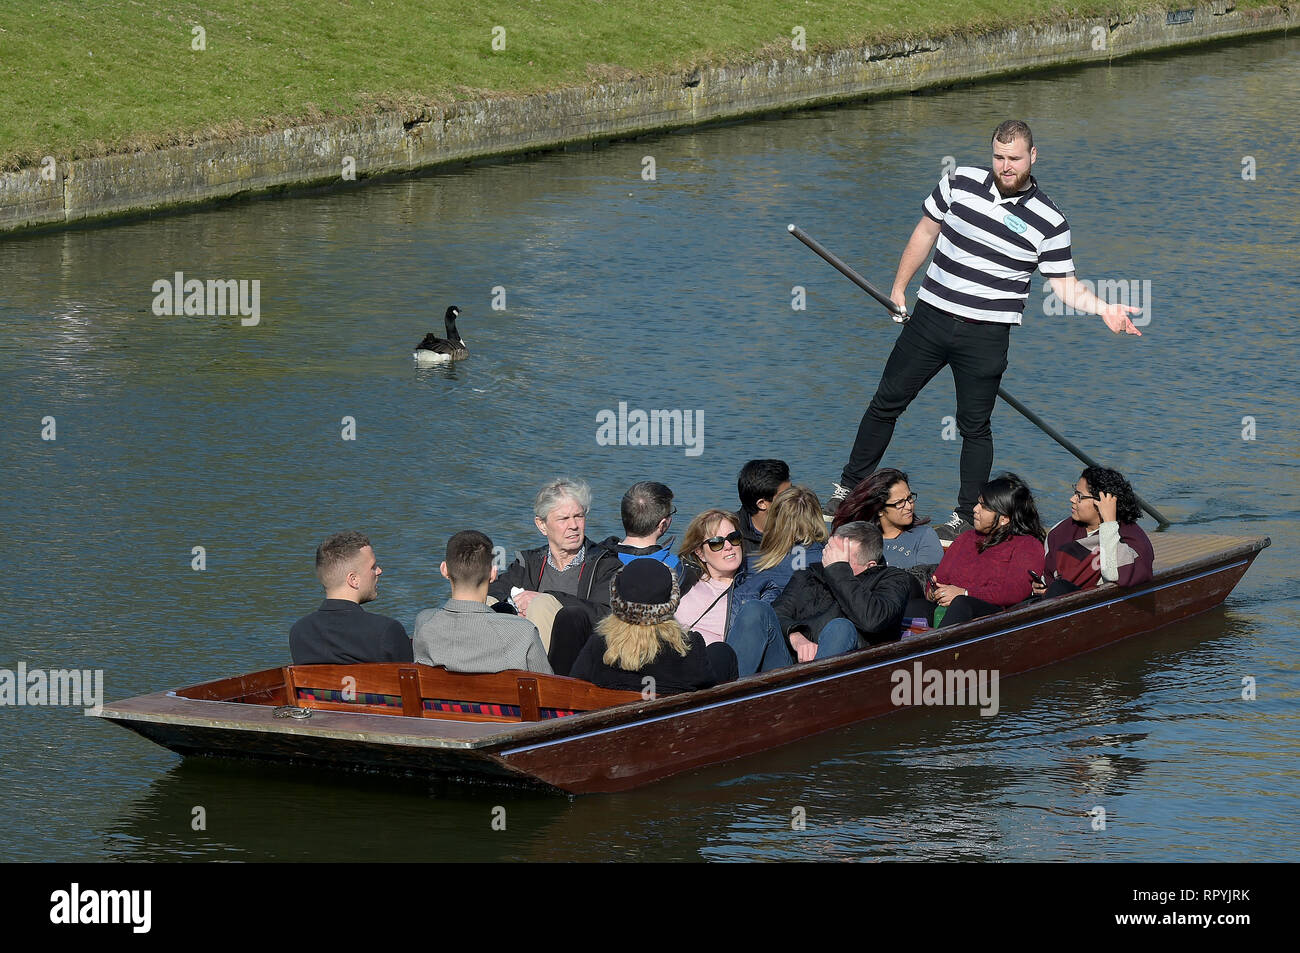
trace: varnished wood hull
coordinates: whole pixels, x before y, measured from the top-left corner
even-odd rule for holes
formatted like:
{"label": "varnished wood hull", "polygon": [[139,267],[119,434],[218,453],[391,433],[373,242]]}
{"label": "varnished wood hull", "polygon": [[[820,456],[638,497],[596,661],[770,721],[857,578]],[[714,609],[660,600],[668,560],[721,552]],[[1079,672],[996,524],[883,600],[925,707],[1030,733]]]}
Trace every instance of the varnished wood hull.
{"label": "varnished wood hull", "polygon": [[[1269,540],[1226,537],[1178,537],[1158,545],[1157,575],[1150,584],[1128,590],[1108,588],[1080,593],[821,662],[795,666],[699,692],[628,704],[540,722],[491,724],[318,710],[306,721],[277,718],[270,704],[243,704],[157,693],[106,706],[102,715],[184,755],[255,758],[365,771],[410,773],[440,778],[537,787],[577,794],[626,790],[695,768],[728,761],[896,710],[893,673],[900,670],[995,670],[1000,680],[1177,622],[1221,604]],[[274,701],[276,669],[243,678],[240,686]]]}

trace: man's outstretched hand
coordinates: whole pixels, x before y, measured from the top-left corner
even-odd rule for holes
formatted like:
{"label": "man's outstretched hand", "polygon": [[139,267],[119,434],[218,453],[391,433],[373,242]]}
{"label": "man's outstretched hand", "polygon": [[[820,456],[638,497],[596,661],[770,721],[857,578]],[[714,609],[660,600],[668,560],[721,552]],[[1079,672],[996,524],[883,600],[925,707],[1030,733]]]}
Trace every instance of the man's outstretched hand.
{"label": "man's outstretched hand", "polygon": [[1114,333],[1125,333],[1140,336],[1142,332],[1130,321],[1129,315],[1140,312],[1142,308],[1115,303],[1105,305],[1100,314],[1107,327]]}

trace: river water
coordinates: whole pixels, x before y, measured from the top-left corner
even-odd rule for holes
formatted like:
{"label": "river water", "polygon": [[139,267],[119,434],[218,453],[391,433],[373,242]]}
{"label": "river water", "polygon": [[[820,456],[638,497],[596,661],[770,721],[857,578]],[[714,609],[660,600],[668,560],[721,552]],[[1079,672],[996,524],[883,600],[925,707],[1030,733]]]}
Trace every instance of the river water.
{"label": "river water", "polygon": [[[735,501],[735,473],[748,457],[780,456],[821,495],[836,477],[897,328],[856,289],[784,232],[795,221],[886,288],[924,198],[948,163],[986,163],[990,129],[1008,115],[1029,119],[1039,145],[1038,182],[1070,218],[1080,276],[1135,282],[1149,309],[1142,339],[1112,337],[1096,318],[1053,314],[1037,279],[1003,386],[1135,483],[1182,531],[1271,536],[1273,542],[1221,609],[1155,634],[1003,683],[997,718],[966,709],[915,709],[622,795],[568,799],[200,761],[191,762],[70,707],[0,707],[0,855],[19,860],[698,859],[1294,860],[1300,833],[1297,712],[1300,356],[1295,102],[1300,101],[1300,40],[1282,37],[686,132],[305,197],[284,198],[0,243],[0,361],[5,533],[0,668],[102,669],[109,700],[287,663],[287,627],[319,601],[310,561],[318,540],[342,527],[366,530],[385,569],[375,610],[404,620],[447,597],[436,567],[451,532],[476,526],[510,549],[541,542],[528,518],[536,486],[562,472],[593,484],[592,536],[618,532],[618,497],[636,479],[672,485],[682,516]],[[942,439],[954,394],[944,372],[903,416],[886,462],[911,471],[921,514],[946,518],[955,489],[959,442]],[[1005,405],[995,413],[996,469],[1015,469],[1038,490],[1045,519],[1061,519],[1080,465]],[[185,277],[260,281],[259,320],[154,314],[155,281]],[[620,406],[703,414],[694,445],[606,446],[597,440],[597,415]],[[410,350],[454,302],[473,356],[452,368],[416,370]],[[507,807],[507,830],[492,829],[493,807]],[[806,289],[806,310],[792,308],[793,286]],[[1242,678],[1254,678],[1258,697],[1242,699]]]}

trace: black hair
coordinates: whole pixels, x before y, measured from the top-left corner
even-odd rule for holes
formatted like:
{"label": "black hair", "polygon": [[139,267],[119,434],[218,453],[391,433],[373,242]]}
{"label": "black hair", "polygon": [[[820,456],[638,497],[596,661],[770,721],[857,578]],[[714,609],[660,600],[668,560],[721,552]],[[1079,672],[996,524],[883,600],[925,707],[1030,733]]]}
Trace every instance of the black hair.
{"label": "black hair", "polygon": [[1026,483],[1014,473],[1005,473],[983,485],[980,492],[984,507],[999,516],[1007,516],[1010,522],[1005,526],[996,523],[993,529],[980,543],[978,551],[982,552],[1016,535],[1030,535],[1042,542],[1046,535],[1042,527],[1032,493]]}
{"label": "black hair", "polygon": [[1117,499],[1117,522],[1122,523],[1134,523],[1142,516],[1137,497],[1130,484],[1117,470],[1099,467],[1087,467],[1081,475],[1093,497],[1099,496],[1101,492],[1113,494]]}
{"label": "black hair", "polygon": [[740,472],[737,483],[737,489],[742,508],[751,517],[759,511],[758,501],[763,499],[772,500],[781,485],[790,481],[790,471],[787,463],[778,459],[755,459],[747,462]]}
{"label": "black hair", "polygon": [[[857,485],[837,508],[832,525],[832,534],[846,523],[861,520],[878,524],[893,486],[900,482],[911,484],[907,474],[899,470],[891,468],[883,468],[874,472]],[[914,517],[913,527],[918,527],[929,523],[929,517]]]}

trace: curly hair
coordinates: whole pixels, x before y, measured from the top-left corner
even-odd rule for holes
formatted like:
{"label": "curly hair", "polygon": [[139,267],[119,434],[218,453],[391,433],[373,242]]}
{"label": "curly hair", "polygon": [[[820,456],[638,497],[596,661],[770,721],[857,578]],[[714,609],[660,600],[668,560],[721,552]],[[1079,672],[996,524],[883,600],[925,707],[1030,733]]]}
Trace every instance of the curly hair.
{"label": "curly hair", "polygon": [[1117,522],[1122,523],[1134,523],[1141,517],[1141,510],[1137,497],[1130,484],[1124,476],[1114,469],[1099,467],[1087,467],[1080,476],[1085,482],[1091,495],[1098,496],[1104,491],[1117,497]]}

